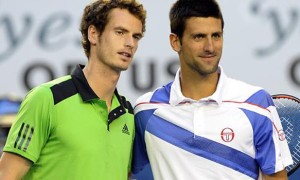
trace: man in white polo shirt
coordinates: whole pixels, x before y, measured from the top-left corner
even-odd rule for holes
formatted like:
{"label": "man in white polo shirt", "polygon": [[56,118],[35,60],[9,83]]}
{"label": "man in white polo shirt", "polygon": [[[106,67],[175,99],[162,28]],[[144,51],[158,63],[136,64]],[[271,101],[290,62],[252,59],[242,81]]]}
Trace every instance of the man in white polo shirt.
{"label": "man in white polo shirt", "polygon": [[173,82],[159,88],[140,97],[136,102],[135,111],[136,134],[133,159],[133,173],[137,173],[150,162],[155,180],[165,180],[228,179],[232,180],[269,179],[287,179],[285,167],[291,164],[292,160],[286,140],[280,134],[282,126],[270,94],[261,88],[227,77],[223,70],[219,65],[223,47],[223,35],[224,21],[218,3],[213,0],[178,0],[172,7],[170,13],[171,32],[170,37],[170,43],[174,51],[178,52],[180,67]]}

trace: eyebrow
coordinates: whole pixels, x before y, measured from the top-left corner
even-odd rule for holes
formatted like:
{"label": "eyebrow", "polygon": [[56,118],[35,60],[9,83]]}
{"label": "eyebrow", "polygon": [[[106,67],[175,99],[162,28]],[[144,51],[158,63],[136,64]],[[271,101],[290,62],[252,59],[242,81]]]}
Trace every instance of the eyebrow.
{"label": "eyebrow", "polygon": [[[125,28],[121,26],[118,26],[113,29],[115,30],[121,30],[128,33],[130,31]],[[135,33],[132,35],[137,36],[143,37],[143,33]]]}
{"label": "eyebrow", "polygon": [[[198,33],[191,33],[191,36],[198,36],[196,35],[209,36],[207,35],[209,34],[200,32]],[[218,31],[211,33],[211,35],[219,34],[223,34],[223,31]]]}

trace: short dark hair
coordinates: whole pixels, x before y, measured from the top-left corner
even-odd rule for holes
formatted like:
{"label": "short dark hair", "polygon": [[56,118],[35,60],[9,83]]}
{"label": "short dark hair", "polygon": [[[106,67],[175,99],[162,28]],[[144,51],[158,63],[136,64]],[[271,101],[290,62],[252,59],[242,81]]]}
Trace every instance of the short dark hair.
{"label": "short dark hair", "polygon": [[142,32],[144,33],[145,31],[146,11],[141,3],[140,3],[136,0],[94,0],[94,1],[86,6],[83,13],[80,26],[80,30],[82,35],[81,43],[83,47],[85,53],[88,58],[90,55],[90,43],[88,39],[88,29],[90,25],[94,25],[100,33],[100,35],[102,34],[108,22],[108,16],[111,11],[112,10],[116,8],[124,9],[128,10],[131,14],[138,18],[142,23]]}
{"label": "short dark hair", "polygon": [[192,17],[212,17],[216,18],[221,19],[222,25],[222,30],[224,27],[224,20],[222,14],[222,13],[218,4],[215,0],[177,0],[179,1],[175,2],[171,8],[169,15],[171,32],[175,34],[181,39],[184,31],[185,30],[186,20]]}

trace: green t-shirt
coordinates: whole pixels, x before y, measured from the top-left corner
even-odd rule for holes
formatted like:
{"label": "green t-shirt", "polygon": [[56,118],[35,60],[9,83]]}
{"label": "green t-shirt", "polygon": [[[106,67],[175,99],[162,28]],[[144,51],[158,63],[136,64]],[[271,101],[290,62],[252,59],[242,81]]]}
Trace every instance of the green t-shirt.
{"label": "green t-shirt", "polygon": [[29,92],[22,103],[16,120],[11,128],[3,151],[17,154],[33,162],[32,167],[23,179],[64,180],[81,180],[85,179],[118,180],[123,180],[127,179],[130,169],[132,146],[134,135],[134,119],[130,103],[123,97],[118,95],[116,90],[112,101],[111,110],[109,114],[105,101],[100,100],[90,88],[84,76],[80,67],[78,66],[71,76],[65,76],[40,86]]}

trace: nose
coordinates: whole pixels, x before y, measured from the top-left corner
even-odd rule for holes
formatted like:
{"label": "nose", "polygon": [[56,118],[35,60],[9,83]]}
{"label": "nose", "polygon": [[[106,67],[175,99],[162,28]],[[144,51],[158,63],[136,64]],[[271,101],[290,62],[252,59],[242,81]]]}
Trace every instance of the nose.
{"label": "nose", "polygon": [[207,39],[206,37],[206,40],[204,44],[204,50],[207,52],[213,52],[214,50],[214,46],[213,39],[208,37]]}
{"label": "nose", "polygon": [[127,47],[131,49],[135,46],[135,41],[133,37],[128,37],[127,39],[126,37],[125,43],[125,47]]}

